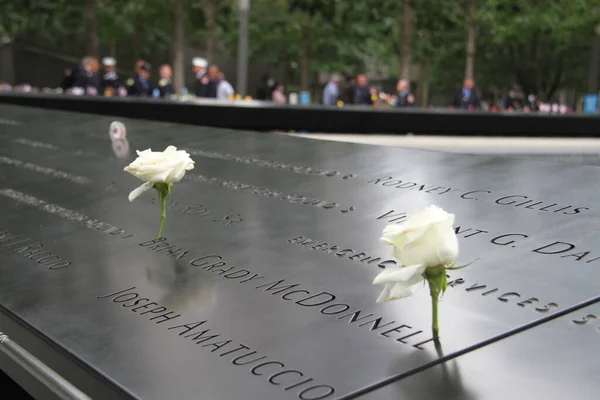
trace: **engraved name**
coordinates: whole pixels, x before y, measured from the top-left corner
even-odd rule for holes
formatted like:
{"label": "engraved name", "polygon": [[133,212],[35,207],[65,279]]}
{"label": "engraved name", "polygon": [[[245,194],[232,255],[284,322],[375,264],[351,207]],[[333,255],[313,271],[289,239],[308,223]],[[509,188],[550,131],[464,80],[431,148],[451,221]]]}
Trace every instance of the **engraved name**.
{"label": "engraved name", "polygon": [[497,300],[508,304],[512,303],[522,308],[531,308],[540,313],[546,313],[551,309],[560,307],[556,302],[540,303],[540,299],[536,297],[523,297],[520,292],[511,291],[503,292],[496,288],[489,288],[486,284],[474,283],[467,286],[465,280],[462,278],[457,278],[448,281],[448,287],[453,288],[459,286],[464,287],[466,292],[480,293],[482,296],[486,297],[492,295],[497,298]]}
{"label": "engraved name", "polygon": [[0,249],[9,249],[19,255],[34,261],[38,264],[48,267],[48,269],[61,269],[71,265],[71,262],[47,250],[42,242],[36,242],[32,239],[25,237],[21,237],[13,235],[7,231],[0,229]]}
{"label": "engraved name", "polygon": [[367,182],[377,185],[410,191],[416,191],[436,195],[443,195],[452,193],[459,196],[461,199],[475,201],[482,199],[486,201],[491,201],[495,204],[503,206],[518,207],[534,210],[555,213],[559,213],[563,215],[575,215],[590,209],[587,207],[578,207],[570,205],[560,205],[556,203],[549,204],[549,202],[533,199],[528,196],[520,194],[514,194],[497,197],[491,190],[478,190],[466,191],[443,186],[424,184],[396,179],[391,176],[383,176]]}
{"label": "engraved name", "polygon": [[[12,189],[0,189],[0,195],[10,198],[17,201],[34,207],[38,209],[58,216],[63,219],[78,223],[88,229],[101,231],[113,236],[120,235],[124,235],[126,232],[122,229],[113,226],[107,223],[94,219],[75,211],[64,208],[60,206],[48,203],[43,200],[34,197]],[[121,238],[128,238],[134,235],[128,235]]]}
{"label": "engraved name", "polygon": [[[293,283],[285,279],[271,280],[252,271],[229,264],[222,255],[211,254],[193,258],[188,261],[190,265],[215,274],[221,276],[231,282],[250,285],[255,289],[269,294],[286,301],[290,301],[301,307],[318,309],[320,314],[340,320],[344,320],[349,324],[359,327],[369,326],[368,332],[373,332],[381,336],[392,339],[399,343],[423,350],[422,346],[433,341],[432,337],[427,339],[427,333],[406,324],[401,324],[394,321],[385,321],[383,317],[378,317],[343,302],[336,301],[337,295],[324,291],[315,293],[306,289],[299,283]],[[148,249],[166,241],[165,237],[148,241],[139,245]],[[182,254],[183,248],[168,255],[172,257],[187,258],[188,254]],[[161,248],[155,248],[155,252]]]}
{"label": "engraved name", "polygon": [[11,158],[4,156],[0,156],[0,162],[9,165],[40,173],[58,178],[65,179],[78,184],[88,184],[92,182],[90,179],[72,174],[64,171],[57,170],[50,168],[41,166],[31,163]]}
{"label": "engraved name", "polygon": [[97,157],[96,153],[86,151],[65,149],[59,146],[52,144],[23,138],[13,139],[13,142],[24,145],[36,148],[41,148],[55,151],[58,150],[64,150],[68,151],[70,155],[80,156],[87,157]]}
{"label": "engraved name", "polygon": [[[211,210],[198,203],[191,206],[183,206],[176,202],[168,199],[167,204],[167,209],[175,209],[175,211],[188,215],[198,217],[200,218],[205,217],[211,214]],[[212,221],[226,226],[230,226],[243,221],[243,217],[238,213],[225,214],[226,215],[220,219],[213,219]],[[150,204],[156,204],[158,199],[154,196],[146,196],[145,201]]]}
{"label": "engraved name", "polygon": [[[377,217],[376,220],[386,220],[390,223],[394,223],[399,224],[406,221],[408,218],[408,214],[405,212],[398,212],[393,209]],[[481,234],[488,234],[490,231],[473,228],[467,228],[462,226],[458,226],[454,228],[456,234],[466,238],[472,237]]]}
{"label": "engraved name", "polygon": [[559,241],[555,241],[551,243],[540,247],[533,250],[533,252],[540,254],[548,255],[552,255],[565,254],[560,256],[562,258],[568,258],[575,261],[583,261],[586,263],[590,263],[595,261],[600,260],[600,256],[597,257],[593,255],[591,250],[587,250],[576,252],[570,252],[575,249],[576,249],[576,245],[571,243]]}
{"label": "engraved name", "polygon": [[251,164],[260,167],[286,170],[290,172],[301,174],[325,176],[326,177],[340,177],[345,180],[358,176],[354,174],[341,173],[337,171],[330,171],[312,167],[289,164],[253,158],[240,157],[235,155],[210,151],[206,151],[197,149],[189,149],[187,150],[191,155],[195,155],[207,158],[231,161],[246,164]]}
{"label": "engraved name", "polygon": [[14,120],[3,119],[0,119],[0,124],[7,125],[18,126],[22,124],[18,121]]}
{"label": "engraved name", "polygon": [[19,139],[14,139],[13,142],[24,145],[37,148],[43,148],[53,150],[58,150],[61,148],[60,147],[47,143],[31,140],[23,138],[17,138]]}
{"label": "engraved name", "polygon": [[[568,242],[558,241],[553,242],[537,247],[531,251],[538,254],[547,255],[560,255],[561,258],[567,258],[573,261],[582,261],[585,263],[591,263],[600,260],[600,256],[592,253],[592,250],[583,250],[579,249],[576,253],[572,251],[577,249],[577,245]],[[509,246],[512,248],[516,248],[519,241],[530,238],[529,235],[522,233],[507,233],[495,236],[489,240],[492,244],[500,246]],[[384,219],[391,223],[403,223],[408,217],[407,213],[392,210],[376,218],[377,220]],[[459,226],[454,228],[456,234],[464,238],[468,238],[482,234],[485,236],[491,232],[484,230]]]}
{"label": "engraved name", "polygon": [[[240,182],[223,180],[214,177],[210,178],[202,175],[192,174],[187,174],[186,178],[196,182],[214,184],[237,191],[246,191],[260,196],[277,199],[289,202],[293,204],[301,204],[314,207],[326,209],[333,209],[340,206],[339,204],[299,195],[291,195],[271,189],[258,187]],[[344,212],[353,211],[355,207],[350,207],[340,211]]]}
{"label": "engraved name", "polygon": [[[166,329],[186,340],[208,350],[219,357],[227,357],[230,363],[236,366],[243,366],[250,369],[252,376],[263,377],[268,383],[285,391],[294,390],[298,398],[302,400],[320,400],[328,398],[335,392],[334,387],[326,384],[315,384],[315,379],[298,370],[287,367],[285,363],[271,359],[246,345],[224,337],[220,334],[207,327],[208,320],[200,320],[168,326]],[[120,291],[96,297],[98,299],[107,299],[141,316],[145,315],[148,320],[158,324],[180,318],[182,315],[163,306],[133,291],[137,287],[131,287]]]}
{"label": "engraved name", "polygon": [[586,314],[579,318],[572,320],[572,321],[575,325],[580,326],[586,325],[588,326],[592,325],[596,326],[593,329],[600,332],[600,314],[598,314],[586,313]]}
{"label": "engraved name", "polygon": [[288,239],[288,243],[296,244],[303,247],[308,248],[330,254],[333,254],[341,258],[346,258],[352,261],[363,263],[370,265],[376,263],[379,268],[383,268],[398,264],[395,260],[388,259],[381,262],[381,257],[370,256],[366,253],[355,250],[351,248],[346,248],[324,242],[303,237],[303,235]]}

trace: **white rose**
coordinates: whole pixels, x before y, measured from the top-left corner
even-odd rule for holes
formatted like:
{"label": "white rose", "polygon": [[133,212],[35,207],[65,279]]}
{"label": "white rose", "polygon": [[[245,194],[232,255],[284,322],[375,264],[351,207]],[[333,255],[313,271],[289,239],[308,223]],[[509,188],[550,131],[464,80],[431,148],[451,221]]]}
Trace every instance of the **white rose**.
{"label": "white rose", "polygon": [[142,151],[137,151],[138,157],[128,166],[124,170],[142,180],[147,182],[130,192],[129,201],[132,201],[145,191],[151,189],[155,183],[165,183],[169,185],[180,181],[188,170],[194,169],[194,162],[186,151],[180,150],[173,146],[168,146],[164,152],[153,152],[149,149]]}
{"label": "white rose", "polygon": [[384,285],[384,289],[377,301],[378,303],[398,299],[412,295],[424,285],[425,278],[423,274],[428,267],[439,267],[450,268],[454,266],[458,255],[458,241],[453,226],[455,216],[446,212],[433,204],[421,212],[413,215],[403,224],[389,225],[384,229],[381,242],[393,246],[393,254],[404,265],[387,268],[378,275],[372,283],[376,285]]}

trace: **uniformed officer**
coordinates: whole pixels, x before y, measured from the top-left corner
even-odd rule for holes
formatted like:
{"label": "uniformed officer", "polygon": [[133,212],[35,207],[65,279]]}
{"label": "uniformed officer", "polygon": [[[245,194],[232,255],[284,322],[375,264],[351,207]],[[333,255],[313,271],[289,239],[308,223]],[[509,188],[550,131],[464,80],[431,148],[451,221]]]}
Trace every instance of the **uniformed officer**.
{"label": "uniformed officer", "polygon": [[175,93],[173,86],[172,79],[172,68],[166,64],[161,66],[159,73],[160,77],[158,84],[159,94],[161,98],[169,97]]}
{"label": "uniformed officer", "polygon": [[135,77],[139,72],[141,67],[145,62],[144,60],[140,59],[138,59],[135,64],[134,68],[134,72],[135,74],[133,78],[130,78],[126,80],[126,91],[129,93],[134,91],[133,87],[135,82]]}
{"label": "uniformed officer", "polygon": [[199,97],[211,97],[211,80],[206,70],[208,64],[206,59],[198,57],[192,59],[193,70],[196,75],[196,82],[194,90],[194,94]]}
{"label": "uniformed officer", "polygon": [[102,61],[104,68],[104,73],[101,79],[100,87],[101,93],[105,96],[112,96],[116,94],[121,85],[118,75],[115,70],[116,66],[116,60],[111,57],[105,57]]}
{"label": "uniformed officer", "polygon": [[151,97],[154,89],[150,81],[151,65],[144,61],[139,61],[135,64],[137,68],[135,77],[127,81],[127,90],[129,96],[147,96]]}

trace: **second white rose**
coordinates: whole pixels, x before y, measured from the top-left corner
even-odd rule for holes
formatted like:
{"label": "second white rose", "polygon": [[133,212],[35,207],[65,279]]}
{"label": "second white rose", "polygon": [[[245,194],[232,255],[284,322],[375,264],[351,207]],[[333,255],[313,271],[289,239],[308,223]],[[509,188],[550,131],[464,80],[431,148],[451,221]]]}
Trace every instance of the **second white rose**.
{"label": "second white rose", "polygon": [[410,266],[418,264],[428,267],[439,266],[450,266],[454,264],[457,258],[459,249],[457,237],[453,227],[455,216],[432,204],[424,210],[411,216],[408,220],[401,224],[395,225],[388,225],[384,230],[380,242],[393,246],[394,256],[406,266]]}
{"label": "second white rose", "polygon": [[424,285],[426,279],[424,273],[429,268],[453,268],[458,255],[458,241],[453,227],[455,216],[446,212],[437,206],[433,205],[420,212],[411,216],[406,222],[396,225],[388,225],[384,230],[380,241],[393,247],[394,256],[404,265],[388,267],[374,279],[373,284],[385,286],[377,301],[379,303],[399,299],[413,295]]}

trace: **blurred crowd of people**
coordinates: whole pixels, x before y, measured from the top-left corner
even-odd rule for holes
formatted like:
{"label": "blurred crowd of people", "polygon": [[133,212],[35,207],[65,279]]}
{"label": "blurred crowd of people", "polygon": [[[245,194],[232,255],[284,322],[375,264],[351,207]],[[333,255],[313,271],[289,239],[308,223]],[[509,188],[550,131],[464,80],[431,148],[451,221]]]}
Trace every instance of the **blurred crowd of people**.
{"label": "blurred crowd of people", "polygon": [[[107,96],[136,96],[162,98],[184,98],[188,97],[227,100],[241,99],[217,65],[209,65],[206,59],[199,57],[192,58],[191,68],[195,76],[195,83],[192,89],[183,88],[183,96],[176,96],[173,81],[173,70],[169,64],[161,65],[156,78],[152,77],[153,68],[146,60],[138,60],[134,67],[134,75],[124,80],[117,72],[117,61],[111,57],[104,57],[101,64],[95,57],[84,57],[80,64],[66,70],[59,89],[44,88],[41,92],[58,92],[78,95]],[[397,83],[395,93],[387,93],[370,84],[366,75],[346,76],[343,80],[339,74],[333,74],[323,89],[322,104],[329,106],[356,105],[383,107],[417,107],[417,99],[412,91],[408,80],[400,79]],[[538,112],[547,113],[572,113],[573,109],[561,104],[541,103],[535,94],[522,94],[515,88],[511,88],[501,102],[490,104],[484,101],[473,79],[465,79],[462,85],[452,95],[447,105],[448,109],[470,110]],[[253,99],[281,104],[311,104],[308,92],[295,93],[286,96],[283,86],[268,74],[264,76]],[[28,85],[14,86],[0,84],[0,90],[12,90],[26,92],[38,90]],[[430,104],[427,108],[436,108]],[[246,100],[252,99],[247,95]]]}
{"label": "blurred crowd of people", "polygon": [[[343,80],[335,73],[324,88],[322,100],[323,105],[340,106],[346,104],[371,105],[382,105],[396,107],[417,107],[416,98],[410,87],[408,80],[400,79],[396,86],[396,93],[391,94],[380,91],[374,86],[369,85],[367,77],[361,74],[356,77],[348,76]],[[551,113],[572,113],[572,109],[563,104],[553,103],[554,104],[540,102],[536,94],[521,95],[516,88],[511,88],[501,102],[497,104],[489,104],[482,100],[480,92],[477,88],[473,79],[465,79],[461,87],[453,93],[448,104],[448,109],[473,110],[502,111],[538,112]],[[431,104],[428,108],[434,108]]]}
{"label": "blurred crowd of people", "polygon": [[[116,60],[111,57],[102,58],[102,69],[98,60],[93,57],[84,57],[80,64],[66,70],[59,88],[55,89],[42,88],[42,92],[59,92],[78,95],[104,96],[108,97],[117,96],[121,97],[130,96],[164,98],[169,98],[175,96],[175,90],[173,84],[173,71],[170,65],[166,64],[160,66],[157,79],[152,78],[153,69],[150,63],[144,60],[138,60],[134,67],[134,76],[124,79],[117,73]],[[220,99],[231,99],[235,94],[234,89],[216,65],[209,65],[206,59],[197,57],[192,60],[192,69],[196,77],[196,81],[191,93],[184,87],[184,93],[198,97]],[[21,85],[13,88],[6,85],[1,89],[29,92],[27,91],[37,91],[29,85]]]}

